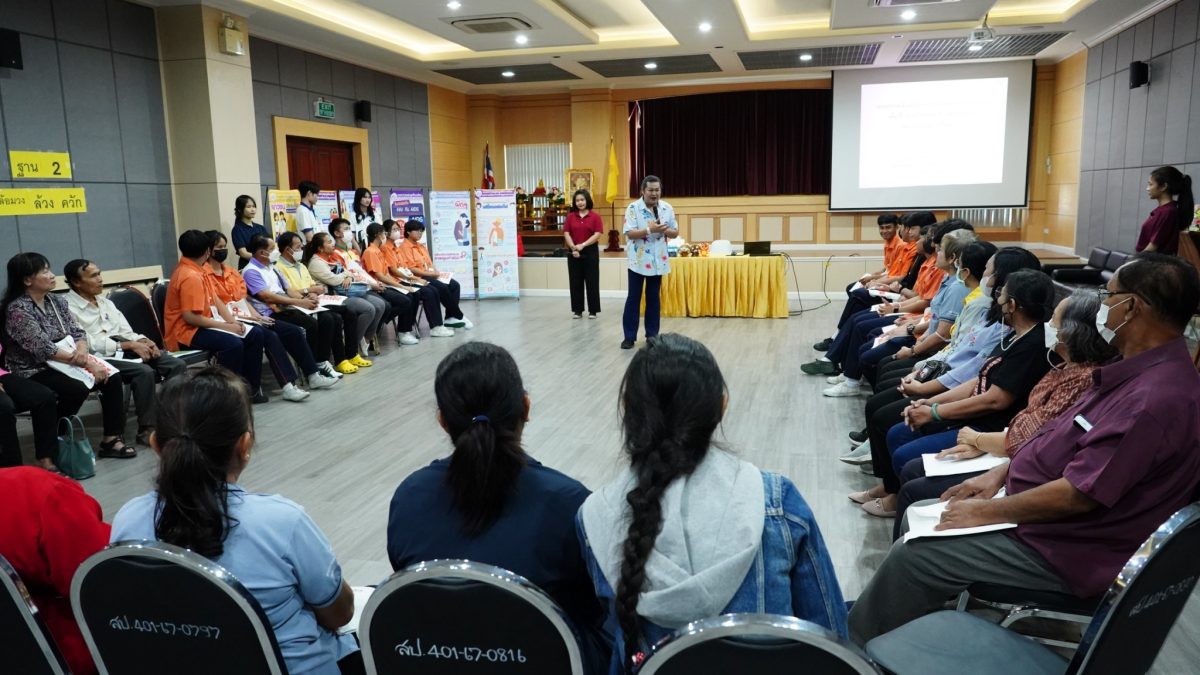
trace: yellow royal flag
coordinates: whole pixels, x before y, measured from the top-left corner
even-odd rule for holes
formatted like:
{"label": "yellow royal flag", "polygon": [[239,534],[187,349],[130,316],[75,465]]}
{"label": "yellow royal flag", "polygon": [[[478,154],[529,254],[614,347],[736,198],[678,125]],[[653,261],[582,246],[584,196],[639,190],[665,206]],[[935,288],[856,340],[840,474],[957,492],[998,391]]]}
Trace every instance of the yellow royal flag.
{"label": "yellow royal flag", "polygon": [[606,198],[609,203],[614,203],[619,196],[619,167],[613,139],[610,137],[610,149],[608,161],[606,193]]}

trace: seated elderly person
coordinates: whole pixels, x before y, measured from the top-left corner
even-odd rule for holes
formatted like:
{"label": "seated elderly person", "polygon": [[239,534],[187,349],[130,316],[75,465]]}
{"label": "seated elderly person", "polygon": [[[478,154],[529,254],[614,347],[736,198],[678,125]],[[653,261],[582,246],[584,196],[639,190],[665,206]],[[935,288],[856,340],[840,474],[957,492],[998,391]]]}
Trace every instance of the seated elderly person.
{"label": "seated elderly person", "polygon": [[76,258],[65,265],[64,276],[71,290],[66,294],[67,304],[72,315],[86,334],[88,346],[93,354],[104,359],[121,373],[122,380],[129,385],[134,398],[138,419],[137,443],[147,446],[155,423],[155,388],[157,377],[168,379],[183,373],[187,366],[183,361],[161,351],[154,342],[132,329],[125,316],[103,293],[103,281],[100,268],[92,261]]}
{"label": "seated elderly person", "polygon": [[[1200,302],[1200,277],[1191,265],[1178,257],[1144,252],[1120,267],[1100,294],[1101,304],[1095,320],[1100,333],[1122,356],[1093,372],[1094,383],[1073,405],[1030,438],[1012,461],[948,490],[941,498],[951,500],[937,529],[963,528],[998,523],[1017,523],[1016,529],[972,535],[897,542],[849,613],[851,637],[861,643],[935,610],[973,583],[984,582],[1093,598],[1107,589],[1129,557],[1162,522],[1193,499],[1200,480],[1200,374],[1194,369],[1183,332]],[[1006,488],[1005,497],[992,499],[1002,486]]]}

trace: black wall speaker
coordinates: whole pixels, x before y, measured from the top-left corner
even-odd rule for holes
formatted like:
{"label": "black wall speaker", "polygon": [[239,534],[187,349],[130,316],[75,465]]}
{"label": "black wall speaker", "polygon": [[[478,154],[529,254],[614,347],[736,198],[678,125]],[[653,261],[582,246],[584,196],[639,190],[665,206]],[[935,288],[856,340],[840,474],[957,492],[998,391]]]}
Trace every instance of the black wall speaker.
{"label": "black wall speaker", "polygon": [[1149,64],[1141,61],[1134,61],[1129,65],[1130,88],[1134,89],[1149,83]]}
{"label": "black wall speaker", "polygon": [[366,100],[360,100],[354,104],[355,120],[365,122],[371,122],[372,118],[371,111],[371,103]]}
{"label": "black wall speaker", "polygon": [[23,69],[23,63],[20,40],[20,33],[12,30],[4,29],[0,29],[0,67],[4,68],[19,69]]}

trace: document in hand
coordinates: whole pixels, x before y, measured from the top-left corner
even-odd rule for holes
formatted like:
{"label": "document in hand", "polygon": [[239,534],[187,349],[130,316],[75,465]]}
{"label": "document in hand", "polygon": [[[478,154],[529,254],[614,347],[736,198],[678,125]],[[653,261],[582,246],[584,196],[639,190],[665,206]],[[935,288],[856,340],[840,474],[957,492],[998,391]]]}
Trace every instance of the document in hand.
{"label": "document in hand", "polygon": [[870,290],[869,294],[874,297],[884,298],[890,302],[894,302],[899,300],[903,297],[898,293],[876,290]]}
{"label": "document in hand", "polygon": [[438,280],[444,283],[449,283],[453,277],[452,272],[448,271],[444,271],[439,274]]}
{"label": "document in hand", "polygon": [[938,459],[935,453],[922,455],[922,458],[926,476],[944,476],[986,471],[1009,461],[1008,458],[985,454],[974,458],[962,460]]}
{"label": "document in hand", "polygon": [[330,295],[321,295],[318,301],[320,306],[324,307],[327,306],[339,306],[345,303],[346,296]]}
{"label": "document in hand", "polygon": [[909,529],[904,536],[905,543],[917,538],[930,537],[946,537],[988,532],[1016,528],[1016,523],[1001,523],[976,527],[941,530],[934,529],[950,502],[946,501],[923,506],[912,506],[907,509],[906,513]]}

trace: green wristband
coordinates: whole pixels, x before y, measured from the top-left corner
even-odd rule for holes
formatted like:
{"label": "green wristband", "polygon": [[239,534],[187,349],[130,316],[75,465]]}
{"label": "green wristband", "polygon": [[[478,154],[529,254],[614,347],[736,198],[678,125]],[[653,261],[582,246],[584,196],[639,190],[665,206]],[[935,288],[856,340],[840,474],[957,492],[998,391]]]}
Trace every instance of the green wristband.
{"label": "green wristband", "polygon": [[943,421],[942,417],[937,412],[938,403],[933,403],[931,407],[931,413],[934,420],[939,422]]}

